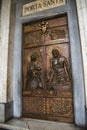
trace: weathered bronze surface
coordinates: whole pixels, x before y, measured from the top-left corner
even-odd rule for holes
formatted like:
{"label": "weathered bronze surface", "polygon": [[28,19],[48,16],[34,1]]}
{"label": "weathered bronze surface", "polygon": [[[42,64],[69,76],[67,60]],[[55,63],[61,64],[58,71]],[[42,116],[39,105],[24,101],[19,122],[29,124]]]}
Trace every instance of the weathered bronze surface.
{"label": "weathered bronze surface", "polygon": [[43,35],[44,34],[46,33],[49,26],[47,22],[46,21],[42,21],[40,25],[39,26],[40,29]]}
{"label": "weathered bronze surface", "polygon": [[34,117],[44,119],[55,120],[65,122],[73,122],[73,101],[72,92],[71,73],[70,60],[69,43],[69,39],[67,22],[67,18],[68,17],[64,16],[62,17],[53,19],[40,22],[23,26],[23,34],[24,38],[23,49],[23,116],[28,117]]}
{"label": "weathered bronze surface", "polygon": [[27,77],[26,88],[33,89],[42,89],[43,87],[41,77],[41,69],[42,69],[39,63],[39,56],[37,52],[34,52],[31,56],[31,62],[29,63],[29,67],[27,73]]}
{"label": "weathered bronze surface", "polygon": [[49,89],[51,88],[52,90],[53,86],[55,86],[60,85],[58,84],[64,85],[70,81],[70,73],[68,63],[67,58],[61,55],[58,49],[53,49],[52,52],[52,58],[50,60],[50,70],[48,78],[47,85]]}

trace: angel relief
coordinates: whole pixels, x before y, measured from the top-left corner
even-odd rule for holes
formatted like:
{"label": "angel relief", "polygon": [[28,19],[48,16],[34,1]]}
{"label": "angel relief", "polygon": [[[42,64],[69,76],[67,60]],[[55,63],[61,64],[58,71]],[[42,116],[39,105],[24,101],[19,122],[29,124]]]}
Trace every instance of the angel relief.
{"label": "angel relief", "polygon": [[31,60],[29,64],[29,65],[27,73],[27,77],[26,88],[31,89],[42,89],[43,87],[41,77],[41,70],[42,70],[41,66],[39,62],[39,54],[36,52],[34,52],[31,56],[30,58]]}

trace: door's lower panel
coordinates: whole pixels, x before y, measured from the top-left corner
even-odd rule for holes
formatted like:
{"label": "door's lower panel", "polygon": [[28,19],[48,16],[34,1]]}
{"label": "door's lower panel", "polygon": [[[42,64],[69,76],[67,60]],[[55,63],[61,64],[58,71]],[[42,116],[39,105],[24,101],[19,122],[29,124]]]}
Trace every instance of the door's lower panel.
{"label": "door's lower panel", "polygon": [[47,113],[48,115],[59,116],[63,117],[61,116],[67,116],[67,117],[72,115],[72,99],[62,98],[48,98],[46,99]]}
{"label": "door's lower panel", "polygon": [[73,123],[74,122],[73,117],[63,117],[57,116],[53,116],[49,115],[51,116],[47,115],[43,115],[33,114],[27,113],[23,113],[23,117],[28,118],[32,118],[45,120],[56,121],[60,122]]}
{"label": "door's lower panel", "polygon": [[[40,90],[38,94],[40,95],[30,96],[31,95],[31,91],[26,91],[22,94],[24,95],[23,98],[23,117],[27,117],[34,118],[42,119],[51,120],[63,122],[68,122],[72,123],[73,121],[73,111],[72,94],[71,96],[70,92],[66,92],[66,95],[63,96],[63,92],[60,93],[60,94],[54,91],[54,90],[49,91],[49,97],[45,95],[44,97],[44,91],[45,90]],[[33,95],[35,90],[33,92],[32,90]],[[62,97],[60,96],[61,94],[62,96]],[[55,94],[57,93],[58,95]],[[41,94],[42,92],[43,94]],[[54,95],[56,96],[53,96]]]}
{"label": "door's lower panel", "polygon": [[46,113],[45,106],[45,98],[39,97],[35,98],[37,97],[24,97],[23,100],[23,112],[27,113],[31,113],[44,114]]}

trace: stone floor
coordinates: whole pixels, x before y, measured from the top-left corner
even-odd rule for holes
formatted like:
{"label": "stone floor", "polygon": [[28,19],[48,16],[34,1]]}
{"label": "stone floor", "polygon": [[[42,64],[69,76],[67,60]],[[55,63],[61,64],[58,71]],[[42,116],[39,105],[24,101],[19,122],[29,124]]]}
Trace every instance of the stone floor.
{"label": "stone floor", "polygon": [[5,123],[6,124],[0,123],[0,130],[1,130],[1,128],[12,130],[84,130],[81,128],[79,128],[74,125],[75,124],[62,123],[49,121],[39,120],[33,119],[29,119],[24,118],[20,119],[13,119]]}

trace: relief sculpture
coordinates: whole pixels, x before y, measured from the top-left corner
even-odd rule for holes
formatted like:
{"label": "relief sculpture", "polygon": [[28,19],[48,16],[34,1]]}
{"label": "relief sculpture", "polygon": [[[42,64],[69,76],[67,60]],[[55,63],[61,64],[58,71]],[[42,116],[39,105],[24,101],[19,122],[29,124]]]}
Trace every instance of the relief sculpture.
{"label": "relief sculpture", "polygon": [[61,55],[59,51],[57,49],[53,49],[52,52],[52,58],[50,60],[50,69],[49,73],[47,77],[48,81],[47,79],[47,86],[50,90],[51,87],[52,89],[54,85],[55,86],[59,84],[60,85],[65,85],[67,81],[68,83],[70,80],[70,75],[68,63],[67,58]]}
{"label": "relief sculpture", "polygon": [[42,34],[45,34],[47,31],[48,27],[49,27],[47,22],[43,21],[42,22],[39,26],[39,30],[40,29]]}
{"label": "relief sculpture", "polygon": [[25,34],[25,36],[24,40],[25,44],[29,46],[29,47],[36,46],[40,45],[43,41],[43,39],[40,33],[41,32],[36,32],[38,31],[31,33],[29,33]]}
{"label": "relief sculpture", "polygon": [[66,33],[65,30],[57,29],[55,29],[51,31],[50,34],[51,40],[60,39],[61,39],[66,37]]}
{"label": "relief sculpture", "polygon": [[55,101],[55,105],[54,102],[54,100],[50,99],[48,99],[49,103],[50,111],[51,113],[55,113],[56,115],[56,113],[67,114],[70,112],[72,112],[72,101],[67,99],[61,98],[58,99],[58,97]]}
{"label": "relief sculpture", "polygon": [[27,73],[27,77],[26,88],[31,89],[42,89],[43,87],[41,77],[41,66],[39,62],[39,56],[37,52],[34,52],[31,56],[31,60],[29,64],[29,67]]}
{"label": "relief sculpture", "polygon": [[[62,16],[58,18],[46,19],[41,19],[45,21],[43,21],[33,22],[33,21],[26,24],[23,24],[23,88],[22,96],[23,104],[22,102],[23,110],[23,116],[26,117],[38,118],[59,121],[64,122],[68,122],[73,123],[73,116],[74,118],[73,109],[73,98],[72,89],[73,91],[71,72],[71,67],[70,58],[71,60],[70,53],[70,43],[68,29],[68,23],[67,18],[66,16]],[[61,0],[57,0],[55,1],[59,1]]]}

